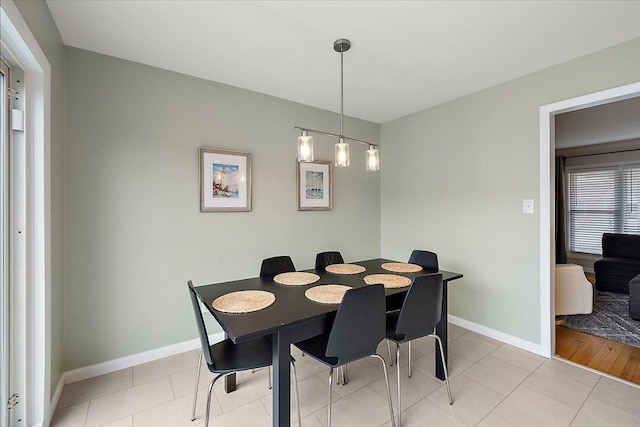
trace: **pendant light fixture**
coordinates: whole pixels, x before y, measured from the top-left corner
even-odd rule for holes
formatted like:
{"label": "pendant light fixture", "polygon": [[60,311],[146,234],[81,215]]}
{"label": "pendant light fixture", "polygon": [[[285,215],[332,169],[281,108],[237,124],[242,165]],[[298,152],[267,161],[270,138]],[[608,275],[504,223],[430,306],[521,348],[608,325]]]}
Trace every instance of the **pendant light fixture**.
{"label": "pendant light fixture", "polygon": [[337,167],[346,167],[350,165],[349,145],[347,141],[356,142],[370,146],[365,155],[365,169],[368,171],[378,171],[380,166],[378,145],[352,138],[344,135],[344,125],[343,102],[344,97],[343,76],[343,54],[350,49],[351,45],[350,41],[346,39],[339,39],[334,42],[334,50],[340,54],[341,76],[341,97],[340,101],[341,105],[340,116],[340,135],[296,126],[293,128],[302,132],[298,139],[298,161],[303,162],[310,162],[314,160],[313,145],[313,137],[308,133],[312,133],[330,136],[339,139],[335,146],[335,154],[334,165]]}

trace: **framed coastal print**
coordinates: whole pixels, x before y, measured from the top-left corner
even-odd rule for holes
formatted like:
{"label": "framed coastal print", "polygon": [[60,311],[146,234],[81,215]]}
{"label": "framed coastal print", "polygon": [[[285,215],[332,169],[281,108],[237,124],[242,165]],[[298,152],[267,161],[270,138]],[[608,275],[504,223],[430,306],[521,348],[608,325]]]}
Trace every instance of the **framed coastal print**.
{"label": "framed coastal print", "polygon": [[298,162],[297,173],[297,189],[298,211],[311,210],[332,210],[332,191],[331,163],[323,161],[315,161],[313,162]]}
{"label": "framed coastal print", "polygon": [[250,153],[203,147],[199,148],[200,165],[200,212],[251,211],[251,158]]}

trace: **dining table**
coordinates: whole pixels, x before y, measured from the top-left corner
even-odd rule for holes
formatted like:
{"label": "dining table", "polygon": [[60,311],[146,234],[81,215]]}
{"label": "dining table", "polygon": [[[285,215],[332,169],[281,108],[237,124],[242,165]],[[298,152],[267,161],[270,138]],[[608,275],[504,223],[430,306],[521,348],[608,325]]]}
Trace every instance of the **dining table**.
{"label": "dining table", "polygon": [[[382,264],[398,262],[389,259],[377,258],[349,263],[364,267],[364,272],[356,274],[336,274],[321,270],[311,269],[303,271],[318,275],[320,279],[311,284],[299,286],[283,285],[275,282],[273,276],[249,278],[205,285],[195,287],[196,292],[223,330],[227,337],[235,343],[239,343],[264,336],[270,336],[273,344],[272,351],[273,383],[273,409],[272,413],[273,425],[279,427],[290,426],[290,400],[291,396],[290,377],[290,344],[327,332],[331,327],[331,320],[339,305],[314,302],[305,296],[305,291],[313,286],[335,284],[356,287],[367,286],[363,277],[373,274],[397,274],[411,279],[426,274],[442,274],[443,284],[442,317],[436,328],[436,333],[441,339],[445,360],[447,360],[447,290],[449,282],[464,277],[459,273],[441,270],[435,271],[423,270],[416,272],[404,273],[395,273],[382,268]],[[271,292],[275,297],[275,302],[264,309],[242,314],[233,314],[215,310],[211,303],[218,297],[241,290],[257,290]],[[435,376],[444,381],[444,370],[440,358],[435,356]],[[401,288],[384,288],[387,297],[408,291],[409,286]],[[230,375],[225,380],[226,389],[229,393],[235,389],[235,375]]]}

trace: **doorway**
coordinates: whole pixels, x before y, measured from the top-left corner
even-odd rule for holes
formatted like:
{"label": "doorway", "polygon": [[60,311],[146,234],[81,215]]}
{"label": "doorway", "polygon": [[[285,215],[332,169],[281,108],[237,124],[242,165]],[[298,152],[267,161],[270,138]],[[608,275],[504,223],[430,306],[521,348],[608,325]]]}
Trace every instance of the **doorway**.
{"label": "doorway", "polygon": [[543,355],[553,358],[555,349],[555,285],[554,281],[555,247],[555,173],[554,167],[555,147],[555,118],[557,114],[581,110],[587,108],[632,98],[640,97],[640,83],[635,83],[559,102],[540,107],[540,222],[540,299],[541,313],[540,317],[541,345]]}

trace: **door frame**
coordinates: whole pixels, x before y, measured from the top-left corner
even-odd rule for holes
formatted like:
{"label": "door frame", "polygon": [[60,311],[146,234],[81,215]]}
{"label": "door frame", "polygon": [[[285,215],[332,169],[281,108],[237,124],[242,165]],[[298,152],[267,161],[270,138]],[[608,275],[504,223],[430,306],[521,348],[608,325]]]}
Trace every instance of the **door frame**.
{"label": "door frame", "polygon": [[555,148],[555,115],[637,97],[640,97],[640,82],[634,83],[577,97],[545,105],[539,108],[540,140],[539,162],[540,166],[540,304],[540,339],[542,356],[553,357],[555,350],[555,219],[555,170],[554,166]]}
{"label": "door frame", "polygon": [[[11,75],[11,68],[0,55],[0,66],[2,77],[2,86],[0,93],[3,98],[0,103],[5,108],[1,113],[4,126],[0,131],[0,159],[2,172],[0,194],[0,215],[2,219],[0,223],[0,259],[1,267],[0,272],[0,301],[2,313],[0,336],[0,358],[2,366],[0,368],[0,377],[2,381],[0,393],[0,402],[8,402],[11,391],[11,366],[10,341],[11,337],[10,318],[9,266],[9,220],[8,199],[10,194],[9,189],[9,150],[8,150],[10,134],[9,128],[10,114],[9,92]],[[4,403],[0,409],[0,425],[9,424],[8,407]]]}
{"label": "door frame", "polygon": [[51,220],[50,155],[50,126],[51,70],[50,64],[18,9],[12,0],[2,0],[0,6],[1,32],[3,48],[10,52],[24,73],[25,130],[23,136],[25,151],[25,188],[22,224],[18,223],[19,228],[11,231],[13,238],[20,230],[24,244],[24,298],[18,308],[22,330],[17,331],[24,336],[25,374],[25,393],[19,400],[24,409],[23,426],[49,426],[51,403]]}

